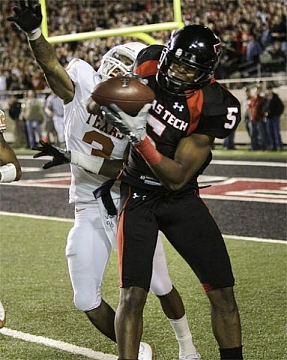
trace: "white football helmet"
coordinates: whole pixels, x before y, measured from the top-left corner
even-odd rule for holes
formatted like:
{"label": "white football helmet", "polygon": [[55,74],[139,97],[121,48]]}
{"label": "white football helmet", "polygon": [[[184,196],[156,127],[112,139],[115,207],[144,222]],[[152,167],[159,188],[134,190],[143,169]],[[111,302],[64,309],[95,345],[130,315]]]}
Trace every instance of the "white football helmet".
{"label": "white football helmet", "polygon": [[133,64],[136,59],[139,52],[147,46],[143,43],[137,42],[130,42],[125,44],[116,46],[111,49],[103,56],[98,72],[103,80],[107,80],[108,78],[117,76],[118,74],[123,75],[127,74],[127,73],[132,71]]}

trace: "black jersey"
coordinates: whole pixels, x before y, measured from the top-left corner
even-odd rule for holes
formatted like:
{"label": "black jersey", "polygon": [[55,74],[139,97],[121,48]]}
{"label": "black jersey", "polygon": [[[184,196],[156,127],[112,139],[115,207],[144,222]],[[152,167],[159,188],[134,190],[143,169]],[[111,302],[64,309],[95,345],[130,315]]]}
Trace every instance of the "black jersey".
{"label": "black jersey", "polygon": [[[135,73],[139,74],[143,78],[147,80],[149,87],[155,92],[155,99],[149,113],[147,128],[147,133],[150,138],[156,145],[157,150],[165,156],[173,159],[178,144],[181,139],[194,133],[201,134],[206,134],[218,138],[225,138],[237,128],[241,118],[240,103],[230,92],[213,79],[204,87],[188,97],[171,95],[159,87],[156,79],[156,75],[158,68],[158,63],[163,46],[157,45],[151,45],[140,52],[136,62]],[[126,182],[141,188],[147,188],[155,190],[155,186],[160,186],[149,167],[139,153],[131,146],[128,162],[120,175],[120,179]],[[197,187],[197,177],[200,175],[210,162],[212,157],[210,153],[205,163],[195,176],[192,178],[187,186]]]}

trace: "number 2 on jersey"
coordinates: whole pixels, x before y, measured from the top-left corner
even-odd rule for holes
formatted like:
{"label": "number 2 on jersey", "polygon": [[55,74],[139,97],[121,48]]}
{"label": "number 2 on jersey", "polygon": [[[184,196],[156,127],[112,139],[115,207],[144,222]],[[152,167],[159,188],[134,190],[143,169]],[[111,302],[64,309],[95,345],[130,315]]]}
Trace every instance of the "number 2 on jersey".
{"label": "number 2 on jersey", "polygon": [[86,132],[82,140],[87,143],[91,145],[94,141],[95,142],[101,145],[103,149],[97,149],[93,148],[91,154],[92,155],[102,157],[106,159],[110,159],[114,146],[114,144],[110,138],[110,137],[104,135],[96,131],[88,131],[90,132]]}

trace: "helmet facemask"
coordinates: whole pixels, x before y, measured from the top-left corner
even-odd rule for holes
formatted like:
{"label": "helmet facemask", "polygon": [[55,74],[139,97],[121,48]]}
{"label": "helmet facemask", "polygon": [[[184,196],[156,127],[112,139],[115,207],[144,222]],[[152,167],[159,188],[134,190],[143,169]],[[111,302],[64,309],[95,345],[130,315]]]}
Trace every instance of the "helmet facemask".
{"label": "helmet facemask", "polygon": [[118,75],[124,75],[132,71],[133,64],[133,60],[130,59],[124,55],[121,55],[117,53],[115,53],[110,56],[109,55],[105,57],[103,63],[100,68],[99,71],[101,76],[103,80],[106,80],[111,77],[114,77]]}
{"label": "helmet facemask", "polygon": [[[191,25],[174,33],[170,40],[168,45],[162,52],[158,67],[157,80],[162,89],[171,94],[179,96],[187,96],[191,95],[199,89],[206,85],[214,75],[214,72],[218,62],[221,51],[221,46],[220,41],[208,28],[197,25]],[[177,67],[177,71],[172,70]]]}
{"label": "helmet facemask", "polygon": [[112,77],[120,75],[125,75],[133,71],[133,66],[134,62],[138,54],[142,49],[147,46],[143,44],[138,42],[133,42],[122,45],[116,46],[110,50],[104,55],[99,68],[98,71],[104,81]]}

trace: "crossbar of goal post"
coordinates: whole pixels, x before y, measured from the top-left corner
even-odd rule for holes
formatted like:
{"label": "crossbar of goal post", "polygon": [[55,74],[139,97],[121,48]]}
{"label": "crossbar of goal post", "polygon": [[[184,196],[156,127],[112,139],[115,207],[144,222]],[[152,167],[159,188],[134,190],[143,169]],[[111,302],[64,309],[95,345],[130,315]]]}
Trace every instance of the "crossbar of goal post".
{"label": "crossbar of goal post", "polygon": [[46,8],[46,0],[39,0],[41,6],[43,18],[42,24],[41,28],[44,36],[50,43],[69,42],[91,39],[98,38],[104,38],[112,36],[132,36],[142,40],[148,44],[160,43],[152,37],[153,36],[148,35],[149,32],[162,31],[178,29],[184,26],[182,21],[180,0],[173,0],[174,18],[174,22],[168,22],[156,24],[133,26],[125,28],[119,28],[78,33],[54,36],[50,37],[48,35],[47,11]]}

